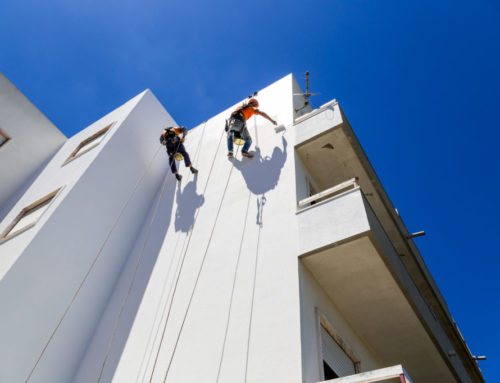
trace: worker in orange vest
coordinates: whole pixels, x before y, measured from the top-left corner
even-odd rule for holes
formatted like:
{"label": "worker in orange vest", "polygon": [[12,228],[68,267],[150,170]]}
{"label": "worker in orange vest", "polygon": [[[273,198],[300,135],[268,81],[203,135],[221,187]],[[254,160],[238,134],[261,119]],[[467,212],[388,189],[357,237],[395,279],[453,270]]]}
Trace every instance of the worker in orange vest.
{"label": "worker in orange vest", "polygon": [[267,119],[275,125],[277,125],[276,121],[271,118],[265,112],[258,110],[259,103],[254,97],[246,103],[236,109],[232,114],[226,126],[226,129],[228,138],[227,142],[228,150],[228,158],[233,158],[233,142],[235,137],[243,139],[245,142],[242,149],[242,155],[249,158],[253,158],[253,154],[249,153],[248,150],[250,148],[252,141],[245,122],[254,115],[259,115]]}

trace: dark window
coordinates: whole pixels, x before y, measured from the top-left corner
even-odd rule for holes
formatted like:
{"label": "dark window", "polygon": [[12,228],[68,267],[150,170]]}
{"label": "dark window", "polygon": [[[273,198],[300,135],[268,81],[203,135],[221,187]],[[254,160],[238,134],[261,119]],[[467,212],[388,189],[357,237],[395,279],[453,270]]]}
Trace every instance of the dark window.
{"label": "dark window", "polygon": [[50,202],[57,194],[61,188],[58,189],[47,195],[39,200],[24,208],[21,211],[18,215],[7,228],[0,236],[0,243],[12,237],[25,231],[30,228],[36,224],[38,220],[48,207]]}
{"label": "dark window", "polygon": [[337,378],[339,377],[327,363],[323,360],[323,365],[324,379],[327,380]]}
{"label": "dark window", "polygon": [[63,165],[67,163],[73,159],[88,151],[98,145],[103,138],[105,134],[110,129],[113,123],[108,125],[104,128],[100,130],[96,133],[92,135],[80,143],[67,159],[64,161]]}

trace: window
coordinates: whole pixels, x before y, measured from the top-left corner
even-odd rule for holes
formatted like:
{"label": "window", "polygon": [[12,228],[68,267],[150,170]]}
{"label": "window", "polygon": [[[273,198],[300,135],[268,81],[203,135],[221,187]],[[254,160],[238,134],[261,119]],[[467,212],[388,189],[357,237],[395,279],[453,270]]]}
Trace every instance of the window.
{"label": "window", "polygon": [[329,376],[337,377],[355,374],[354,362],[350,358],[339,345],[325,328],[321,325],[321,345],[325,380]]}
{"label": "window", "polygon": [[5,144],[10,140],[10,138],[1,128],[0,131],[0,147],[1,147]]}
{"label": "window", "polygon": [[0,243],[27,230],[35,225],[38,220],[46,210],[53,199],[62,188],[58,188],[58,189],[54,191],[42,198],[28,206],[22,209],[20,213],[0,236]]}
{"label": "window", "polygon": [[318,311],[320,332],[319,337],[321,353],[321,367],[324,380],[332,379],[344,376],[355,374],[361,371],[359,359],[351,348],[347,344],[340,335],[332,326],[325,316]]}
{"label": "window", "polygon": [[108,131],[115,123],[111,123],[91,136],[81,142],[71,154],[64,162],[63,165],[64,165],[79,156],[87,152],[98,145],[103,139],[105,135]]}
{"label": "window", "polygon": [[[306,181],[308,182],[309,196],[310,197],[316,194],[317,194],[316,190],[310,180]],[[311,206],[317,203],[315,202],[317,201],[312,201],[310,204]]]}
{"label": "window", "polygon": [[334,379],[339,377],[326,362],[327,361],[323,360],[323,367],[324,379],[327,380]]}

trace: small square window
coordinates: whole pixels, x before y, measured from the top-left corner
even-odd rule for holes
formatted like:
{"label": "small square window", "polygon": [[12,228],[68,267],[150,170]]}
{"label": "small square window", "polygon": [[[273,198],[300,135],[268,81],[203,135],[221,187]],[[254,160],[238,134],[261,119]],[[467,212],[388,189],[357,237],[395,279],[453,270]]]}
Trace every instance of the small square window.
{"label": "small square window", "polygon": [[46,210],[53,199],[62,188],[59,188],[28,206],[22,209],[20,213],[0,236],[0,243],[27,230],[35,225],[38,220]]}
{"label": "small square window", "polygon": [[10,138],[1,128],[0,131],[0,147],[1,147],[5,144],[10,140]]}
{"label": "small square window", "polygon": [[82,141],[71,154],[64,162],[63,165],[64,165],[79,156],[87,152],[98,145],[103,139],[108,130],[112,127],[114,123],[111,123],[91,136]]}

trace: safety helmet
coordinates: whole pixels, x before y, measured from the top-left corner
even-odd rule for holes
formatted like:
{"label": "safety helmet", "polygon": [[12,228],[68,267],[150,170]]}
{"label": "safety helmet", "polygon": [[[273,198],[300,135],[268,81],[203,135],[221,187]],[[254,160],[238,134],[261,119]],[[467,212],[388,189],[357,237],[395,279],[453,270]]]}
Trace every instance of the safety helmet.
{"label": "safety helmet", "polygon": [[248,101],[248,105],[255,107],[259,107],[259,103],[257,99],[253,98]]}

